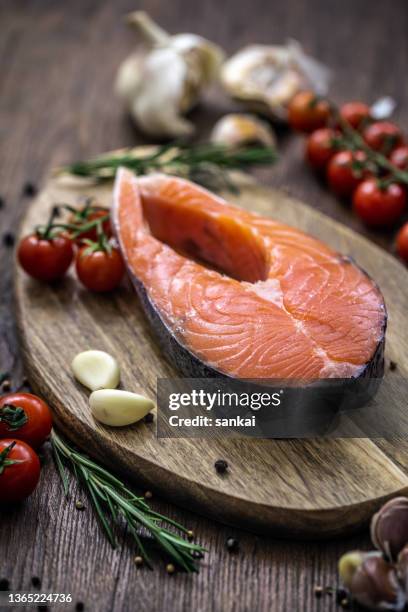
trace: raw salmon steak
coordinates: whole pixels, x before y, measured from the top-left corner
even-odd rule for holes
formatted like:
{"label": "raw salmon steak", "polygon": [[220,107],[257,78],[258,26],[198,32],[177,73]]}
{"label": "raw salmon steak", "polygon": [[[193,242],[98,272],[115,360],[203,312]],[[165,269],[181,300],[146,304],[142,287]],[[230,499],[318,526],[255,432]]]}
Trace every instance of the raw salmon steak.
{"label": "raw salmon steak", "polygon": [[172,176],[157,174],[136,178],[129,170],[120,169],[116,177],[112,218],[116,234],[131,277],[147,314],[169,359],[187,376],[219,374],[241,379],[302,379],[377,377],[382,376],[386,315],[384,301],[378,287],[351,259],[340,255],[318,240],[296,229],[239,208],[191,182]]}

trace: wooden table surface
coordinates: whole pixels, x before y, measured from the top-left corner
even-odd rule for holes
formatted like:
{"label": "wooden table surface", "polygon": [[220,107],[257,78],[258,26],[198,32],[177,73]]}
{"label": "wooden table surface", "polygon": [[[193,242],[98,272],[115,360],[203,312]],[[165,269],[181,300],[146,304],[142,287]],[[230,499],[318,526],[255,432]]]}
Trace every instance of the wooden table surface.
{"label": "wooden table surface", "polygon": [[[22,190],[27,180],[40,187],[48,170],[57,164],[143,141],[112,96],[112,84],[118,63],[132,48],[132,35],[123,24],[122,15],[133,8],[143,8],[172,32],[193,31],[213,39],[231,52],[250,42],[275,43],[294,37],[333,69],[332,97],[338,102],[358,97],[369,102],[384,94],[392,95],[399,103],[395,118],[403,125],[408,116],[408,90],[406,83],[408,48],[408,11],[405,0],[388,3],[378,0],[310,0],[304,3],[297,0],[206,0],[198,3],[187,0],[150,0],[146,2],[75,0],[66,3],[49,0],[2,0],[0,7],[0,195],[5,204],[0,211],[1,232],[14,232],[29,200]],[[7,579],[12,590],[30,590],[32,576],[40,577],[43,590],[72,593],[74,600],[69,609],[74,610],[77,602],[83,602],[87,610],[102,612],[141,609],[147,611],[303,611],[336,610],[334,597],[315,598],[314,584],[336,585],[336,562],[341,553],[351,548],[369,545],[367,533],[327,542],[287,542],[240,532],[171,505],[171,501],[154,500],[154,507],[186,524],[209,550],[198,575],[167,575],[160,563],[154,572],[136,569],[133,562],[134,548],[130,541],[114,552],[103,538],[91,510],[77,511],[66,501],[47,449],[39,488],[29,501],[17,510],[0,514],[0,581]],[[314,178],[303,163],[301,139],[282,132],[280,136],[281,160],[274,168],[260,172],[263,181],[284,188],[332,216],[366,233],[347,207],[335,200]],[[10,371],[14,385],[19,386],[23,373],[13,315],[11,247],[0,246],[0,371]],[[193,115],[203,138],[215,119],[234,105],[214,91]],[[239,538],[240,551],[233,555],[226,551],[225,542],[230,535]],[[386,248],[391,248],[392,234],[367,234]]]}

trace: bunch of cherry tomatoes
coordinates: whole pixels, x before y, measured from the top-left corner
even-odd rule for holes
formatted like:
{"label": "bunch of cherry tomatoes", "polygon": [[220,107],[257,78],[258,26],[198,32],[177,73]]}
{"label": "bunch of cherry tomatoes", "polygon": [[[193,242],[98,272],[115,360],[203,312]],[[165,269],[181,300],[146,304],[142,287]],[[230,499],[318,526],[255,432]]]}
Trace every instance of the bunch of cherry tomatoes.
{"label": "bunch of cherry tomatoes", "polygon": [[[294,96],[288,110],[289,125],[295,130],[307,134],[306,157],[311,166],[318,172],[324,175],[331,190],[339,197],[352,200],[353,208],[357,215],[368,225],[374,227],[390,227],[400,220],[406,208],[408,183],[408,146],[399,127],[390,121],[376,121],[371,114],[370,107],[362,102],[348,102],[338,110],[327,100],[309,91],[303,91]],[[408,223],[404,224],[397,236],[397,248],[399,255],[408,262]]]}
{"label": "bunch of cherry tomatoes", "polygon": [[125,267],[121,254],[113,242],[108,210],[95,204],[89,199],[79,211],[65,204],[71,215],[67,223],[60,223],[56,220],[60,211],[60,207],[55,207],[47,225],[36,228],[35,232],[23,238],[18,247],[17,256],[20,264],[27,274],[38,280],[46,282],[53,282],[62,279],[75,259],[76,276],[87,289],[96,292],[107,292],[116,288],[120,283],[125,273]]}
{"label": "bunch of cherry tomatoes", "polygon": [[0,398],[0,503],[15,503],[23,500],[31,494],[37,486],[40,476],[40,461],[36,452],[49,436],[52,428],[52,421],[50,409],[45,402],[38,397],[29,393],[17,392],[6,394]]}

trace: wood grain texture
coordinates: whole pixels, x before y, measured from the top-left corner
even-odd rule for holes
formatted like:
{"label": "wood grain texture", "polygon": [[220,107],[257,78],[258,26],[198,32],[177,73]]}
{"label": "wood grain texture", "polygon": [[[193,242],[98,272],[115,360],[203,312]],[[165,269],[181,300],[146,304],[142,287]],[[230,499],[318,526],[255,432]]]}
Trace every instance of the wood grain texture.
{"label": "wood grain texture", "polygon": [[[71,381],[70,362],[80,351],[91,349],[104,350],[115,356],[121,368],[123,388],[155,397],[157,378],[180,376],[158,348],[133,289],[129,283],[113,296],[90,295],[76,280],[73,272],[61,283],[54,287],[44,286],[30,279],[16,266],[16,308],[26,369],[35,388],[51,402],[58,424],[68,437],[81,447],[126,475],[183,505],[226,522],[282,534],[292,538],[300,535],[320,537],[342,533],[367,521],[371,515],[387,497],[408,492],[408,478],[389,457],[392,447],[381,450],[371,441],[362,439],[289,441],[261,440],[157,439],[153,425],[140,424],[119,429],[105,427],[95,422],[90,413],[85,390]],[[388,306],[387,352],[395,362],[401,364],[401,375],[408,366],[408,335],[400,332],[406,328],[406,305],[408,301],[408,272],[397,260],[348,228],[283,193],[244,183],[238,197],[226,196],[243,207],[311,232],[344,254],[352,255],[379,283]],[[108,207],[112,197],[112,185],[75,187],[69,177],[50,180],[29,209],[21,227],[22,236],[47,218],[53,205],[61,201],[75,207],[87,195]],[[405,399],[392,382],[395,377],[387,368],[388,401],[404,410]],[[228,476],[220,477],[213,468],[216,458],[226,459],[230,467]]]}
{"label": "wood grain texture", "polygon": [[[40,487],[31,500],[17,511],[0,516],[0,578],[8,578],[13,589],[29,589],[31,576],[40,576],[45,589],[70,591],[92,611],[133,611],[136,605],[145,611],[192,610],[285,612],[291,610],[310,612],[331,612],[338,608],[333,598],[315,599],[313,584],[335,584],[337,557],[346,550],[370,546],[367,533],[323,543],[288,543],[263,536],[258,538],[226,527],[156,499],[155,508],[189,525],[210,550],[199,576],[178,575],[168,579],[162,565],[156,572],[136,571],[132,562],[132,545],[126,544],[123,550],[112,551],[106,543],[90,511],[79,513],[62,498],[60,485],[47,451]],[[109,93],[117,64],[132,49],[133,37],[121,21],[122,14],[137,7],[131,0],[71,0],[70,4],[44,0],[3,0],[0,4],[0,194],[6,201],[0,213],[1,232],[14,231],[28,201],[21,193],[26,179],[39,184],[50,167],[117,147],[134,144],[142,140]],[[405,0],[393,0],[392,6],[379,0],[346,0],[342,2],[283,0],[230,0],[193,3],[189,0],[144,0],[136,5],[149,11],[170,31],[194,31],[213,38],[231,52],[251,42],[280,42],[293,36],[330,65],[334,74],[331,91],[338,102],[353,98],[373,101],[381,94],[392,94],[399,102],[396,119],[405,126],[408,118],[408,91],[405,77],[408,66],[407,12]],[[352,215],[349,208],[331,196],[303,164],[302,139],[279,132],[281,160],[272,170],[264,170],[258,174],[268,184],[286,188],[295,196],[351,226],[391,250],[393,234],[368,232]],[[12,274],[12,250],[0,246],[0,370],[11,372],[16,386],[20,384],[23,371],[20,349],[16,338],[11,286]],[[200,138],[205,136],[214,120],[232,107],[226,99],[214,93],[193,114]],[[229,534],[240,537],[240,554],[228,556],[224,544]],[[396,440],[393,454],[402,469],[407,470],[406,449]]]}

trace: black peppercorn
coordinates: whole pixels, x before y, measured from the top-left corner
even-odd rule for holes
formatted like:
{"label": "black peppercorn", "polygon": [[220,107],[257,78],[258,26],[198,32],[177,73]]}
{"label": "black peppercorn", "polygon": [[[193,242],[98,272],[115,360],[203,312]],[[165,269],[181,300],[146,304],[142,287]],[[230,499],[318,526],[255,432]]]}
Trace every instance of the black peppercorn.
{"label": "black peppercorn", "polygon": [[0,196],[0,209],[4,208],[5,202],[4,198]]}
{"label": "black peppercorn", "polygon": [[175,566],[173,564],[169,563],[166,567],[166,570],[168,574],[174,574],[176,570]]}
{"label": "black peppercorn", "polygon": [[323,588],[321,585],[316,585],[314,588],[314,593],[316,597],[321,597],[323,593],[324,589]]}
{"label": "black peppercorn", "polygon": [[137,567],[141,567],[143,565],[144,561],[142,556],[135,556],[134,561],[134,562]]}
{"label": "black peppercorn", "polygon": [[227,461],[223,460],[224,459],[220,459],[215,462],[214,466],[218,474],[225,474],[228,469],[228,465]]}
{"label": "black peppercorn", "polygon": [[10,587],[9,582],[7,579],[3,578],[1,579],[0,580],[0,591],[8,591]]}
{"label": "black peppercorn", "polygon": [[31,583],[34,588],[40,588],[41,586],[41,581],[39,577],[35,576],[33,576],[31,580]]}
{"label": "black peppercorn", "polygon": [[154,417],[153,413],[149,412],[146,416],[145,414],[144,421],[146,423],[150,423],[154,421]]}
{"label": "black peppercorn", "polygon": [[237,539],[231,537],[226,540],[226,547],[229,552],[234,553],[232,552],[237,552],[239,548],[239,543]]}
{"label": "black peppercorn", "polygon": [[85,606],[83,602],[79,601],[76,604],[75,608],[76,612],[83,612],[85,608]]}
{"label": "black peppercorn", "polygon": [[201,551],[197,550],[193,550],[191,553],[192,557],[195,559],[201,559],[205,556],[204,555]]}
{"label": "black peppercorn", "polygon": [[342,602],[347,599],[348,595],[348,593],[345,588],[340,587],[336,589],[336,603],[340,605],[341,603]]}
{"label": "black peppercorn", "polygon": [[2,391],[7,392],[11,390],[11,381],[7,379],[3,381],[2,386]]}
{"label": "black peppercorn", "polygon": [[24,196],[31,197],[35,196],[37,192],[37,190],[36,186],[32,183],[28,181],[28,182],[25,183],[23,187],[23,192]]}
{"label": "black peppercorn", "polygon": [[389,367],[390,371],[395,371],[397,368],[397,363],[391,360],[389,364]]}
{"label": "black peppercorn", "polygon": [[7,247],[13,247],[15,243],[15,238],[14,234],[10,233],[11,232],[7,232],[3,234],[3,236],[2,241],[4,246]]}
{"label": "black peppercorn", "polygon": [[46,612],[48,611],[48,607],[45,605],[39,605],[37,608],[38,612]]}
{"label": "black peppercorn", "polygon": [[85,508],[85,506],[81,500],[77,500],[75,503],[75,506],[77,510],[84,510]]}
{"label": "black peppercorn", "polygon": [[146,491],[144,494],[144,498],[147,499],[151,499],[153,497],[153,493],[150,491]]}

